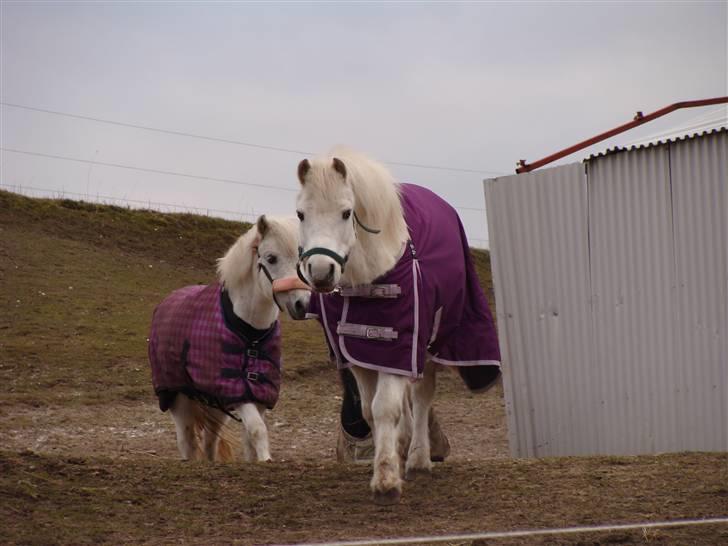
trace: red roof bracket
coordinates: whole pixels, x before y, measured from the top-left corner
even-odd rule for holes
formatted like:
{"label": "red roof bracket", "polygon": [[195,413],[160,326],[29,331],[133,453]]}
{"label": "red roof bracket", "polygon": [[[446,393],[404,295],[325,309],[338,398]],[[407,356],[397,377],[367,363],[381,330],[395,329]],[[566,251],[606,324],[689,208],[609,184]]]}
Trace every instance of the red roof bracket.
{"label": "red roof bracket", "polygon": [[529,164],[524,160],[519,160],[516,173],[520,174],[525,172],[529,172],[594,144],[670,113],[676,110],[684,108],[698,107],[728,103],[728,96],[708,99],[678,102],[646,115],[640,111],[636,112],[633,121],[619,126],[576,144],[539,160]]}

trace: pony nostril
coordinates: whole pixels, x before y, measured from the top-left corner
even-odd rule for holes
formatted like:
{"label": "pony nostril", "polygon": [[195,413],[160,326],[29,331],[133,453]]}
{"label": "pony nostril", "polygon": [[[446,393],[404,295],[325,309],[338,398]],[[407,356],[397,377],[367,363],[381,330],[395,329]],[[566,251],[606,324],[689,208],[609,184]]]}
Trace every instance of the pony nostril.
{"label": "pony nostril", "polygon": [[312,279],[313,279],[313,276],[311,263],[308,263],[308,268],[309,278]]}
{"label": "pony nostril", "polygon": [[335,272],[334,265],[332,264],[330,264],[329,271],[327,278],[327,280],[332,281],[334,277]]}
{"label": "pony nostril", "polygon": [[294,306],[296,311],[300,313],[304,311],[305,309],[303,304],[301,300],[297,300]]}

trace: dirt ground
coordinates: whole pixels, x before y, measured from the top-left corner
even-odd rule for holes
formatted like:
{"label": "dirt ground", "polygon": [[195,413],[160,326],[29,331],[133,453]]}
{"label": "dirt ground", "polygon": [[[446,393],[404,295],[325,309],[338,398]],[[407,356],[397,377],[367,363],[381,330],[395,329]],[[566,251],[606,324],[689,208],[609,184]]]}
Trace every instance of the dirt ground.
{"label": "dirt ground", "polygon": [[[401,504],[383,509],[372,504],[368,487],[370,469],[365,465],[341,465],[334,460],[340,393],[336,372],[329,365],[318,324],[284,322],[284,381],[279,405],[267,416],[274,462],[266,464],[179,462],[171,417],[159,411],[152,391],[145,351],[149,318],[154,305],[174,287],[211,280],[212,262],[243,228],[236,224],[195,217],[135,212],[116,208],[27,199],[0,192],[0,544],[273,544],[397,537],[728,516],[728,456],[724,453],[688,453],[651,456],[514,459],[509,456],[502,389],[498,387],[483,396],[468,394],[455,373],[439,374],[436,407],[453,449],[448,461],[436,465],[432,478],[405,483]],[[457,544],[728,544],[728,525],[709,526],[451,543]],[[487,291],[490,287],[487,254],[475,255]],[[237,439],[238,431],[232,426],[226,434]]]}
{"label": "dirt ground", "polygon": [[[88,456],[90,448],[95,456],[122,460],[143,456],[171,459],[178,458],[173,422],[169,414],[160,412],[155,399],[150,396],[148,401],[131,403],[123,402],[112,405],[85,405],[55,408],[22,406],[12,408],[0,407],[0,437],[3,449],[14,451],[30,451],[61,456],[80,457]],[[339,409],[341,400],[336,372],[330,368],[317,377],[299,381],[294,385],[285,385],[279,404],[267,416],[272,454],[277,461],[334,461]],[[452,451],[449,461],[471,461],[487,458],[508,457],[508,451],[501,388],[482,396],[470,395],[460,384],[456,375],[446,371],[440,374],[440,386],[437,407],[439,419],[446,428]],[[236,444],[240,433],[236,423],[230,423],[224,434]],[[302,404],[310,410],[304,415],[298,410]],[[479,442],[470,441],[474,436]]]}

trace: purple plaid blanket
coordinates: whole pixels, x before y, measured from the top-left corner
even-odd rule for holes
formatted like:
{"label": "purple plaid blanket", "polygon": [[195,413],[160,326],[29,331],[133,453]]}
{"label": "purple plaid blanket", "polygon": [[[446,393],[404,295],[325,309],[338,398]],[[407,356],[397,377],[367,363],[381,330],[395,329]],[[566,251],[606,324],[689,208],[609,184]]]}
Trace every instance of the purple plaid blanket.
{"label": "purple plaid blanket", "polygon": [[470,389],[479,390],[491,385],[500,374],[500,355],[496,330],[487,301],[480,287],[463,228],[455,210],[433,192],[415,185],[402,184],[401,198],[411,240],[402,257],[391,271],[367,286],[341,289],[338,293],[312,295],[309,311],[317,316],[324,328],[330,350],[339,367],[358,366],[418,378],[422,374],[427,353],[439,364],[459,366],[459,372]]}
{"label": "purple plaid blanket", "polygon": [[281,349],[280,326],[278,321],[257,340],[249,340],[233,326],[223,311],[222,298],[227,297],[219,283],[207,286],[189,286],[176,290],[158,305],[154,312],[149,339],[148,354],[152,371],[152,382],[163,412],[170,406],[175,394],[181,392],[215,407],[228,411],[242,402],[258,402],[272,409],[277,402],[281,379]]}

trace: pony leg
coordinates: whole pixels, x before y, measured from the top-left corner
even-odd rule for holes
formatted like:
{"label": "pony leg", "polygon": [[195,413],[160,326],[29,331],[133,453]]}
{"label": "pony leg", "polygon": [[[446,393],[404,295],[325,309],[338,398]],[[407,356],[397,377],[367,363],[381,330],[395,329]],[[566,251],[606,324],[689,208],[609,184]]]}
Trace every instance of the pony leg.
{"label": "pony leg", "polygon": [[269,443],[267,427],[263,419],[263,415],[264,409],[261,405],[252,403],[246,403],[240,408],[239,413],[242,420],[243,432],[244,455],[248,461],[270,461]]}
{"label": "pony leg", "polygon": [[195,402],[182,394],[178,394],[170,410],[175,423],[176,431],[177,444],[180,455],[183,460],[195,460],[201,457],[198,440],[196,432],[196,411]]}
{"label": "pony leg", "polygon": [[412,396],[412,390],[411,385],[408,385],[405,391],[405,395],[403,399],[402,410],[402,415],[399,421],[397,433],[398,442],[397,446],[402,462],[407,460],[409,448],[411,444],[413,429]]}
{"label": "pony leg", "polygon": [[210,461],[229,460],[231,456],[229,444],[226,439],[221,436],[221,431],[230,417],[223,412],[216,409],[207,407],[201,411],[202,423],[202,429],[203,449],[206,459]]}
{"label": "pony leg", "polygon": [[372,414],[372,403],[377,387],[377,372],[365,368],[353,367],[351,369],[356,381],[361,401],[362,414],[372,430],[374,427],[374,420]]}
{"label": "pony leg", "polygon": [[381,372],[378,376],[377,390],[372,401],[372,414],[374,425],[374,439],[375,449],[374,470],[371,485],[374,495],[374,501],[378,504],[387,505],[399,502],[402,484],[400,465],[401,459],[397,450],[398,444],[397,434],[399,430],[398,424],[402,416],[402,411],[407,385],[406,377]]}
{"label": "pony leg", "polygon": [[407,457],[405,476],[408,480],[413,479],[419,474],[430,474],[432,467],[430,452],[429,427],[429,416],[435,392],[435,367],[431,362],[427,362],[425,368],[423,377],[412,386],[413,402],[413,434]]}

